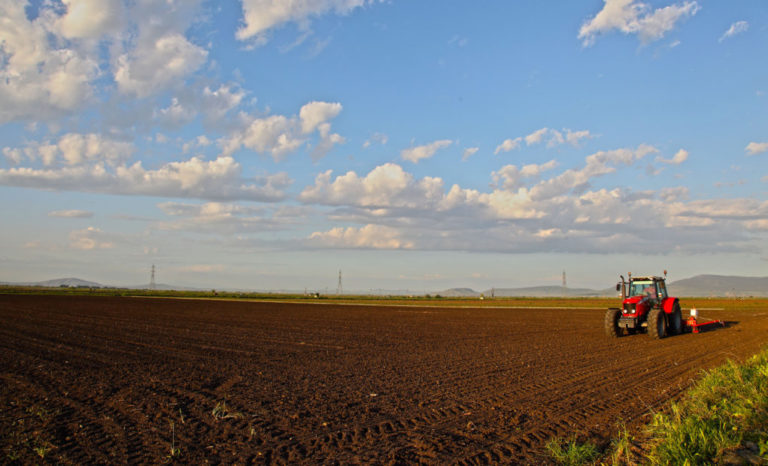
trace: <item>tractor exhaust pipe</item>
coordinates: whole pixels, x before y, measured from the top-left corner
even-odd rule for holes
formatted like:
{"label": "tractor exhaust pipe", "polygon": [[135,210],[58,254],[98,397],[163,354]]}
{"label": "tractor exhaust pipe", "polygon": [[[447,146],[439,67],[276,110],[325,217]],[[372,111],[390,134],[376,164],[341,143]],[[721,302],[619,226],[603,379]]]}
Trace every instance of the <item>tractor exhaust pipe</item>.
{"label": "tractor exhaust pipe", "polygon": [[617,291],[621,291],[621,298],[623,302],[625,298],[626,300],[626,284],[623,275],[620,275],[621,281],[620,283],[617,283]]}

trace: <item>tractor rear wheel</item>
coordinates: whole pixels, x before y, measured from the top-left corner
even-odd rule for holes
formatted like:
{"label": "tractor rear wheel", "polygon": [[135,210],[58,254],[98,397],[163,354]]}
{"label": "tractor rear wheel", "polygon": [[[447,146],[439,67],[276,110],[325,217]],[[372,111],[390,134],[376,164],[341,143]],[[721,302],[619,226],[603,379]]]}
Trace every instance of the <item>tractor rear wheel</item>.
{"label": "tractor rear wheel", "polygon": [[683,326],[681,310],[679,304],[675,303],[672,311],[669,315],[670,324],[669,325],[669,335],[679,335],[682,331]]}
{"label": "tractor rear wheel", "polygon": [[647,323],[648,333],[651,338],[658,339],[664,338],[666,336],[667,330],[665,315],[660,309],[652,309],[648,315]]}
{"label": "tractor rear wheel", "polygon": [[621,315],[620,310],[616,309],[608,309],[605,315],[604,325],[606,334],[611,337],[615,338],[621,336],[621,331],[618,325],[618,321]]}

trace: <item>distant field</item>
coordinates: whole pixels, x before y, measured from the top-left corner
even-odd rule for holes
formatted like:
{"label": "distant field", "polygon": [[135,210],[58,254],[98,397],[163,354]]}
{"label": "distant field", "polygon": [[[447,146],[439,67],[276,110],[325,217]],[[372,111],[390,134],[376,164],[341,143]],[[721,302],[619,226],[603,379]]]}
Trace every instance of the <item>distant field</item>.
{"label": "distant field", "polygon": [[[0,294],[80,295],[138,297],[157,297],[176,298],[283,302],[306,303],[329,303],[410,306],[469,307],[550,308],[565,308],[602,309],[618,306],[619,298],[584,298],[572,297],[566,298],[548,297],[544,298],[524,297],[485,298],[470,297],[466,298],[442,297],[438,295],[408,296],[338,295],[332,294],[320,296],[272,293],[257,293],[214,291],[137,290],[102,288],[95,289],[81,288],[15,287],[0,287]],[[681,306],[685,311],[693,307],[703,309],[748,310],[768,308],[768,298],[734,298],[680,297]]]}
{"label": "distant field", "polygon": [[[621,421],[631,426],[682,393],[704,369],[755,354],[766,341],[768,330],[768,301],[742,303],[734,309],[703,312],[703,317],[727,320],[728,327],[654,341],[643,334],[613,340],[604,335],[602,309],[612,300],[354,300],[320,305],[239,299],[164,299],[137,297],[0,294],[0,447],[6,461],[66,463],[161,463],[177,459],[189,463],[425,463],[429,464],[538,463],[546,460],[545,443],[552,437],[578,435],[600,444],[608,441]],[[589,301],[595,309],[561,309]],[[725,301],[707,301],[710,307],[725,307]],[[409,306],[366,306],[384,302]]]}

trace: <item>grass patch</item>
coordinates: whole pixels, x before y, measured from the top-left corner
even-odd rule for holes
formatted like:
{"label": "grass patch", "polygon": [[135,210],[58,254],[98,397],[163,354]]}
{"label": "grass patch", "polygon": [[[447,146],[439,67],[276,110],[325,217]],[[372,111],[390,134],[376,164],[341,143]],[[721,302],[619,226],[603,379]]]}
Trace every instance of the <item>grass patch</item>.
{"label": "grass patch", "polygon": [[600,454],[598,449],[593,443],[579,443],[573,438],[566,439],[554,438],[547,443],[546,448],[553,460],[558,464],[568,466],[590,464],[596,460]]}
{"label": "grass patch", "polygon": [[656,414],[649,428],[655,444],[648,455],[649,462],[661,464],[677,463],[698,464],[711,463],[728,451],[743,447],[749,443],[757,449],[756,454],[768,461],[768,348],[739,365],[730,360],[724,365],[706,373],[705,377],[697,383],[679,403],[672,403],[668,412]]}
{"label": "grass patch", "polygon": [[644,441],[644,457],[633,457],[632,448],[635,439],[623,424],[607,450],[602,452],[592,443],[579,443],[573,438],[566,440],[556,438],[549,441],[546,448],[552,460],[560,465],[582,465],[586,464],[617,465],[649,464],[656,465],[693,465],[729,462],[752,464],[768,464],[768,347],[742,364],[729,361],[722,366],[706,372],[703,378],[678,402],[672,402],[664,413],[656,413],[646,429],[649,440]]}

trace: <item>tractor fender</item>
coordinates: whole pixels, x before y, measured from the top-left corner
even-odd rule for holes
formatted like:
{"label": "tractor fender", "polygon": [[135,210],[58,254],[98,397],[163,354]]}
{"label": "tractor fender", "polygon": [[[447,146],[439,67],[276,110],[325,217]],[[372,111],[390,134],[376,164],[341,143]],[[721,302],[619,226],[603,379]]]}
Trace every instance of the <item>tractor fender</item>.
{"label": "tractor fender", "polygon": [[664,313],[669,314],[673,312],[675,308],[675,304],[679,302],[678,298],[669,297],[669,298],[664,299],[662,303],[662,308],[664,312]]}

